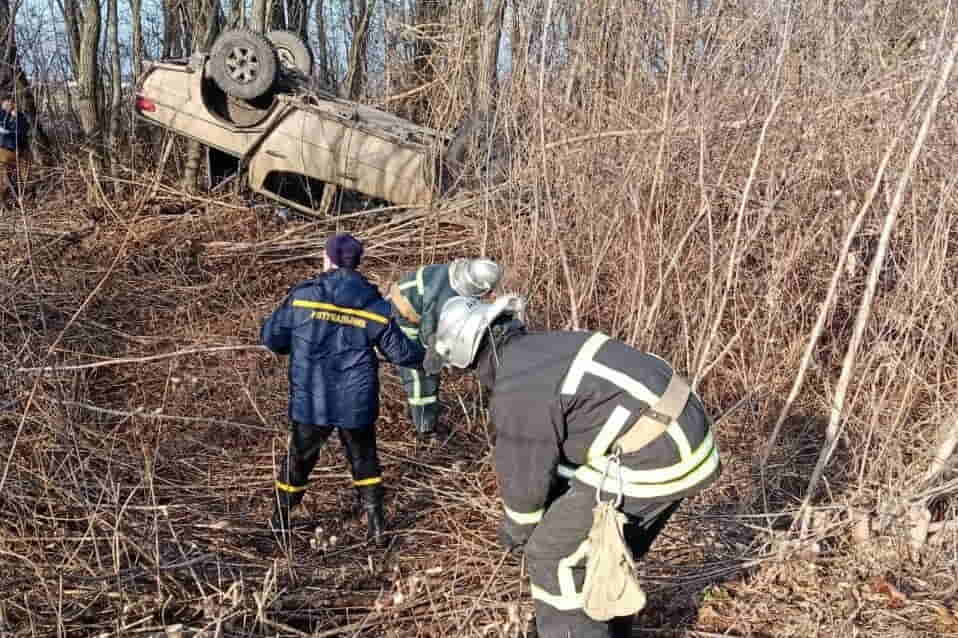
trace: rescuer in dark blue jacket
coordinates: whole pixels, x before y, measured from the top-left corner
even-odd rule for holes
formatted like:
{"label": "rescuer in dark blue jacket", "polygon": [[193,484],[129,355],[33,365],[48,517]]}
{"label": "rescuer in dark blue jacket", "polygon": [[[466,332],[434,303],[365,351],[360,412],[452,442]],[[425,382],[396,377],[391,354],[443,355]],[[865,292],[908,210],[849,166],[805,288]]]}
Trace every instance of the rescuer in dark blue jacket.
{"label": "rescuer in dark blue jacket", "polygon": [[274,353],[290,355],[289,376],[291,435],[288,453],[284,459],[276,484],[275,508],[271,523],[273,529],[284,533],[289,527],[289,511],[301,502],[309,475],[316,463],[322,446],[335,428],[338,432],[351,466],[354,483],[367,514],[368,538],[380,544],[384,541],[383,486],[376,445],[375,424],[379,410],[378,348],[391,363],[400,366],[418,366],[425,353],[420,345],[405,336],[392,315],[392,307],[373,285],[356,270],[362,256],[362,245],[351,235],[332,236],[327,242],[323,275],[293,287],[280,307],[266,321],[261,330],[261,342]]}

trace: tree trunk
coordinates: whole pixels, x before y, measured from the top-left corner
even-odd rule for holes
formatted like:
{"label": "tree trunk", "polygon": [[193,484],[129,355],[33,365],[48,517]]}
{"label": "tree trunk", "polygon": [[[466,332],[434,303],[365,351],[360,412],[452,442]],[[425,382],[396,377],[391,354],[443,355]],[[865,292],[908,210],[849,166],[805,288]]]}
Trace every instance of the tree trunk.
{"label": "tree trunk", "polygon": [[81,40],[80,29],[82,22],[82,14],[77,0],[64,0],[63,5],[63,10],[68,43],[70,52],[70,60],[72,68],[76,70],[80,63],[80,44]]}
{"label": "tree trunk", "polygon": [[266,22],[270,29],[277,30],[287,30],[287,8],[284,0],[270,0],[268,4],[268,14]]}
{"label": "tree trunk", "polygon": [[132,31],[131,35],[132,41],[132,53],[133,79],[134,83],[141,75],[143,70],[144,48],[144,44],[142,28],[142,0],[130,0]]}
{"label": "tree trunk", "polygon": [[512,20],[510,40],[511,54],[511,72],[510,70],[511,82],[521,84],[524,80],[527,62],[527,47],[526,42],[523,38],[521,14],[519,3],[517,0],[512,0],[511,4],[512,10]]}
{"label": "tree trunk", "polygon": [[107,40],[110,46],[111,76],[111,96],[109,109],[108,144],[108,155],[110,159],[110,167],[111,175],[116,175],[116,159],[118,151],[121,121],[122,85],[120,53],[118,30],[118,0],[108,0],[107,33]]}
{"label": "tree trunk", "polygon": [[245,3],[243,0],[231,0],[230,5],[230,11],[227,23],[227,28],[232,29],[241,27],[244,23]]}
{"label": "tree trunk", "polygon": [[347,76],[345,85],[346,97],[352,100],[357,100],[362,92],[365,82],[366,56],[367,52],[370,16],[375,4],[375,0],[371,2],[364,0],[352,0],[352,12],[350,19],[353,35],[349,53],[349,63],[347,69]]}
{"label": "tree trunk", "polygon": [[310,11],[310,0],[286,0],[287,19],[287,23],[285,28],[299,35],[303,40],[307,40],[307,29]]}
{"label": "tree trunk", "polygon": [[266,30],[267,16],[270,5],[270,0],[252,0],[250,20],[250,27],[254,32],[262,33]]}
{"label": "tree trunk", "polygon": [[100,102],[99,66],[98,49],[101,32],[101,9],[100,0],[83,0],[81,19],[79,51],[79,63],[76,68],[79,119],[83,133],[87,139],[91,139],[100,132],[101,127],[99,106]]}
{"label": "tree trunk", "polygon": [[109,131],[111,150],[115,150],[120,124],[120,110],[122,98],[122,85],[120,51],[118,29],[118,0],[108,0],[107,33],[107,40],[110,46],[111,76],[111,94],[109,120]]}
{"label": "tree trunk", "polygon": [[317,49],[315,53],[316,61],[320,83],[327,90],[335,91],[335,76],[330,63],[330,55],[329,38],[326,31],[325,10],[325,0],[316,0],[315,9],[315,17],[317,33]]}
{"label": "tree trunk", "polygon": [[482,32],[482,40],[478,64],[477,107],[479,112],[488,115],[494,110],[498,86],[498,56],[506,4],[504,0],[492,0],[491,5],[486,9],[483,21]]}
{"label": "tree trunk", "polygon": [[162,4],[164,20],[164,37],[163,58],[179,58],[185,55],[182,44],[183,34],[184,32],[180,10],[180,4],[181,0],[163,0]]}
{"label": "tree trunk", "polygon": [[[195,38],[192,44],[193,51],[202,50],[209,50],[214,40],[221,22],[220,7],[218,0],[197,0],[194,6],[192,32]],[[191,138],[187,144],[187,151],[183,177],[180,186],[187,191],[195,190],[203,156],[203,145]]]}

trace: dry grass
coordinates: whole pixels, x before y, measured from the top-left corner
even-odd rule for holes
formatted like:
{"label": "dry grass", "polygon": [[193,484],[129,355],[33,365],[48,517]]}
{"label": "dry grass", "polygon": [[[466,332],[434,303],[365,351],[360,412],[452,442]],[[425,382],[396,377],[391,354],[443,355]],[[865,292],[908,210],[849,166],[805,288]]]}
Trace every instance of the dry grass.
{"label": "dry grass", "polygon": [[[666,357],[694,378],[715,415],[725,469],[721,482],[685,506],[643,567],[651,599],[636,636],[957,635],[955,474],[947,459],[929,471],[953,424],[958,391],[956,214],[954,98],[946,94],[917,157],[877,279],[860,351],[850,374],[835,451],[812,498],[804,537],[798,513],[821,451],[871,261],[928,102],[912,103],[927,76],[933,87],[947,49],[935,49],[938,32],[954,33],[954,18],[935,3],[917,16],[906,3],[861,10],[811,2],[793,15],[731,10],[706,20],[676,5],[662,16],[600,3],[586,15],[582,55],[606,73],[583,71],[580,87],[567,92],[568,76],[540,72],[537,34],[500,98],[499,127],[515,157],[510,180],[493,189],[464,193],[435,207],[281,225],[270,212],[227,197],[184,196],[133,161],[111,198],[114,183],[72,158],[41,175],[45,191],[0,221],[0,304],[2,473],[0,495],[0,628],[14,635],[149,635],[181,623],[183,635],[435,636],[444,634],[518,636],[531,607],[521,560],[502,555],[493,535],[499,515],[486,419],[472,378],[450,377],[443,399],[454,435],[441,445],[416,450],[392,370],[384,369],[384,413],[379,425],[394,541],[385,553],[365,548],[338,444],[323,452],[289,557],[263,532],[275,462],[285,443],[285,362],[254,347],[259,325],[288,286],[315,272],[307,261],[333,229],[349,229],[368,240],[368,274],[383,284],[416,264],[484,252],[507,264],[506,288],[528,295],[536,329],[595,328]],[[435,103],[434,125],[447,124],[465,109],[455,39],[448,40],[448,77],[418,95]],[[668,79],[626,70],[628,47],[674,41],[676,71]],[[682,43],[709,36],[711,56],[695,58]],[[15,371],[24,367],[99,365],[44,373]],[[785,415],[789,393],[804,368],[804,379]],[[249,530],[217,529],[223,519],[238,521]],[[825,302],[820,339],[808,345]],[[928,38],[906,47],[903,33]]]}

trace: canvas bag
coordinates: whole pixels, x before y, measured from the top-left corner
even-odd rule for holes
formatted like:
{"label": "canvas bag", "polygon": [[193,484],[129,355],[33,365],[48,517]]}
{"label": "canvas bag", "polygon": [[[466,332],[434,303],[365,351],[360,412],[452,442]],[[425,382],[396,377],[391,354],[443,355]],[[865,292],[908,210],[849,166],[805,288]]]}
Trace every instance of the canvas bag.
{"label": "canvas bag", "polygon": [[593,510],[593,523],[589,533],[590,546],[583,589],[583,610],[592,620],[607,621],[617,617],[634,615],[643,609],[646,603],[646,597],[637,579],[633,555],[624,538],[625,514],[617,510],[622,500],[621,489],[617,500],[601,501],[601,490],[597,490],[596,498],[597,503]]}
{"label": "canvas bag", "polygon": [[601,489],[596,490],[596,506],[593,511],[593,522],[589,535],[590,548],[583,591],[583,610],[591,618],[598,621],[606,621],[616,617],[633,615],[644,609],[646,598],[637,578],[633,555],[624,538],[625,514],[617,510],[624,498],[620,460],[621,455],[636,452],[665,432],[670,424],[679,418],[690,396],[690,386],[680,375],[673,373],[666,390],[654,406],[650,406],[630,429],[619,440],[600,485],[604,485],[611,467],[618,467],[618,498],[607,502],[601,501]]}

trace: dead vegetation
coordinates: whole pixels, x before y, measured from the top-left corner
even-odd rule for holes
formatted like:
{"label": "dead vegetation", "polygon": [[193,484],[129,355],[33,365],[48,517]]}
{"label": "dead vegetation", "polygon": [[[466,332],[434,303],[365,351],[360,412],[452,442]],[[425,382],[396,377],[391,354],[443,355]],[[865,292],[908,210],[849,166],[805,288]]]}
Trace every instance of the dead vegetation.
{"label": "dead vegetation", "polygon": [[[384,368],[384,411],[379,426],[393,544],[384,553],[365,548],[338,443],[324,451],[296,529],[292,555],[284,555],[265,531],[272,476],[285,442],[285,363],[256,347],[259,323],[292,284],[315,273],[314,257],[329,231],[347,229],[368,241],[367,272],[382,284],[404,270],[464,253],[488,253],[507,264],[506,289],[528,295],[533,325],[541,329],[596,328],[668,358],[694,378],[714,415],[725,471],[720,483],[684,507],[642,569],[651,600],[635,632],[642,636],[958,636],[954,452],[958,320],[953,95],[933,101],[936,84],[955,86],[946,71],[956,20],[944,4],[926,5],[919,17],[904,2],[882,7],[812,3],[775,15],[732,10],[698,22],[676,4],[659,16],[621,9],[619,38],[636,44],[663,37],[669,57],[697,38],[710,37],[710,55],[685,59],[673,74],[618,73],[607,35],[581,40],[575,61],[605,60],[607,72],[560,76],[543,70],[535,37],[500,96],[498,127],[513,148],[513,175],[506,183],[419,210],[389,210],[283,224],[268,207],[250,207],[238,197],[187,195],[173,188],[176,154],[158,169],[138,159],[121,180],[95,175],[81,156],[66,156],[58,168],[33,168],[39,191],[0,220],[0,411],[3,450],[0,480],[0,628],[12,635],[353,636],[522,636],[531,608],[521,558],[506,557],[494,540],[499,511],[489,451],[492,435],[473,379],[451,376],[443,399],[453,435],[440,445],[416,449],[393,371]],[[457,108],[455,55],[445,83],[435,85],[438,124]],[[871,316],[859,323],[861,348],[847,360],[863,299]],[[599,9],[585,28],[602,33]]]}

